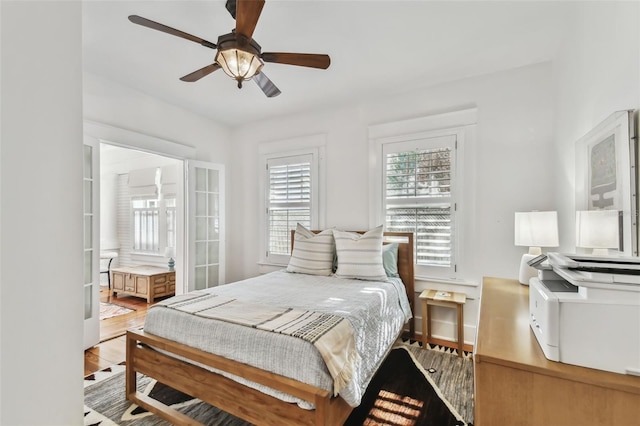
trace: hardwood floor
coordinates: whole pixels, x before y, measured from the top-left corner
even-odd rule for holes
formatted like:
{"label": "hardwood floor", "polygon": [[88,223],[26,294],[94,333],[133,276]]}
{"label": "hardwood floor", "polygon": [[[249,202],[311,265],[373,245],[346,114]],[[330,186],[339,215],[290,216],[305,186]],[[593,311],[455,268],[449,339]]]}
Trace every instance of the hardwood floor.
{"label": "hardwood floor", "polygon": [[117,364],[125,360],[125,333],[128,328],[139,328],[143,326],[147,310],[151,304],[147,304],[145,299],[136,297],[126,296],[112,297],[106,288],[101,286],[100,301],[111,303],[129,308],[134,310],[134,312],[106,319],[100,321],[100,343],[94,347],[85,351],[84,372],[85,376],[114,364]]}

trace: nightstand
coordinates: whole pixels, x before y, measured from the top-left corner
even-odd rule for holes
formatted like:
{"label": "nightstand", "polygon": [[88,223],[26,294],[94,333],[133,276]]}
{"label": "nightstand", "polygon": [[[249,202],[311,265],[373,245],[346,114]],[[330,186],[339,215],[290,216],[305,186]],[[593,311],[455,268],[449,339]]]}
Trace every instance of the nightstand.
{"label": "nightstand", "polygon": [[428,340],[432,337],[431,332],[431,312],[428,306],[441,306],[457,309],[457,322],[458,356],[463,357],[464,339],[464,327],[463,310],[466,299],[465,293],[459,293],[447,291],[435,290],[424,290],[419,296],[422,306],[422,336],[423,348],[427,348]]}

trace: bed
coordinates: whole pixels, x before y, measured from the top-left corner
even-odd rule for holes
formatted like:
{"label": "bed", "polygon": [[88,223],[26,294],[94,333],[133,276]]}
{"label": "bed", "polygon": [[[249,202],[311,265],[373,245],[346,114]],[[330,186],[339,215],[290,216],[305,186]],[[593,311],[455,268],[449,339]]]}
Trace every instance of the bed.
{"label": "bed", "polygon": [[[384,359],[398,335],[403,331],[413,337],[414,320],[405,321],[413,314],[414,281],[413,268],[413,233],[387,233],[384,240],[395,240],[397,248],[397,271],[400,279],[383,282],[352,280],[348,277],[334,278],[337,273],[322,277],[279,271],[257,278],[218,287],[204,294],[182,296],[188,301],[192,298],[235,297],[241,289],[255,298],[249,301],[263,300],[265,304],[273,303],[271,294],[278,293],[278,282],[295,289],[291,294],[302,294],[299,309],[308,309],[307,303],[314,303],[314,313],[337,308],[325,306],[335,303],[339,312],[352,323],[362,322],[373,325],[374,331],[364,333],[356,326],[355,338],[359,353],[366,353],[362,358],[370,357],[368,349],[371,340],[360,341],[360,334],[376,334],[373,340],[384,341],[372,360],[365,359],[355,364],[353,382],[344,383],[339,395],[326,383],[333,378],[326,373],[310,373],[300,366],[294,368],[296,376],[281,370],[282,366],[266,365],[243,357],[252,348],[263,351],[264,359],[268,353],[276,361],[284,359],[280,364],[293,364],[297,360],[286,354],[295,353],[304,364],[315,365],[311,358],[323,360],[313,353],[313,345],[292,336],[270,333],[236,324],[177,311],[174,307],[182,303],[179,296],[164,301],[164,305],[149,310],[144,330],[127,331],[126,384],[126,398],[175,424],[198,424],[189,417],[137,391],[137,372],[145,375],[257,425],[338,425],[343,423],[359,400],[363,389]],[[373,321],[369,318],[359,320],[348,317],[358,309],[348,304],[358,284],[363,292],[372,294],[371,299],[389,299],[384,291],[405,293],[409,312],[400,323],[392,327],[386,321]],[[221,349],[230,334],[236,336],[232,349]],[[292,244],[295,255],[296,244],[302,246],[292,231]],[[165,324],[177,324],[179,316],[188,322],[171,328]],[[321,303],[311,302],[314,292],[319,292]],[[209,332],[213,329],[222,331],[211,340]],[[288,297],[283,304],[295,303],[295,298]],[[276,350],[285,350],[282,355],[274,355]],[[322,291],[331,291],[334,297],[329,297]],[[198,334],[195,340],[186,334]],[[313,235],[321,235],[321,231],[313,231]],[[199,334],[206,328],[206,336]],[[363,238],[368,234],[360,231]]]}

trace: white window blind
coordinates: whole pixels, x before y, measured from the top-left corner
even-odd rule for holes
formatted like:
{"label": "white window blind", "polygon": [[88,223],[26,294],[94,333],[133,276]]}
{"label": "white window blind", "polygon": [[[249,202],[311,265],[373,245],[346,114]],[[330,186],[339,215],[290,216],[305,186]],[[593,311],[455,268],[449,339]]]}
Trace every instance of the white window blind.
{"label": "white window blind", "polygon": [[153,197],[157,196],[158,190],[157,191],[158,168],[149,168],[147,169],[133,170],[129,171],[128,179],[129,191],[132,196],[149,197]]}
{"label": "white window blind", "polygon": [[298,222],[307,227],[311,227],[312,205],[312,154],[287,157],[275,158],[267,160],[268,203],[267,207],[268,225],[267,247],[269,255],[289,255],[291,250],[290,243],[290,231],[295,228]]}
{"label": "white window blind", "polygon": [[159,217],[160,213],[157,199],[131,199],[132,208],[133,230],[133,250],[138,252],[157,253],[159,250]]}
{"label": "white window blind", "polygon": [[385,146],[384,163],[384,200],[386,231],[414,232],[416,264],[420,265],[451,268],[454,264],[455,201],[454,194],[455,137],[442,137],[415,141],[389,144]]}
{"label": "white window blind", "polygon": [[166,166],[161,168],[153,168],[129,171],[128,180],[128,185],[131,198],[131,216],[132,250],[137,253],[150,254],[159,254],[167,247],[175,247],[176,223],[176,195],[177,166]]}

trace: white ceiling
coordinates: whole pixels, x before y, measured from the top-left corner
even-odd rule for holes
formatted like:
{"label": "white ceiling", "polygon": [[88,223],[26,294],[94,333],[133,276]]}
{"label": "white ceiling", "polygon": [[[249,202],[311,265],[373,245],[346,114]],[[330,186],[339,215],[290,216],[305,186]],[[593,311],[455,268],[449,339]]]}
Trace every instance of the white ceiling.
{"label": "white ceiling", "polygon": [[126,17],[136,14],[216,43],[218,35],[230,32],[236,23],[224,7],[225,1],[112,1],[85,1],[83,8],[83,47],[85,71],[110,79],[229,126],[340,104],[362,102],[462,78],[549,60],[553,57],[569,10],[577,2],[475,1],[389,1],[267,0],[253,36],[266,52],[327,53],[331,58],[331,66],[324,70],[269,63],[262,70],[283,92],[279,97],[266,98],[254,82],[247,82],[240,91],[234,82],[220,70],[194,83],[181,82],[178,78],[213,62],[215,51],[186,40],[130,23]]}

